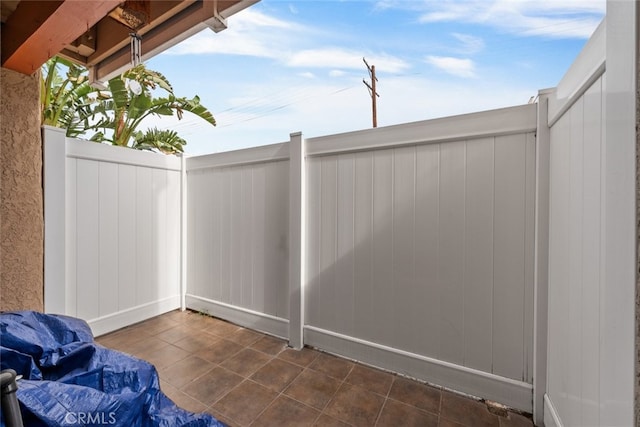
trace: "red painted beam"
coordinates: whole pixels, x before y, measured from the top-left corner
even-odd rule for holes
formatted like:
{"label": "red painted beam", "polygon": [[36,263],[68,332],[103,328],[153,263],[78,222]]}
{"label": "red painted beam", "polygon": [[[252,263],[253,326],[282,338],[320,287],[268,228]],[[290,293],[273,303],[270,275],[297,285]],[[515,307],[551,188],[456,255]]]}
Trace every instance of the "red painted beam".
{"label": "red painted beam", "polygon": [[2,43],[1,50],[2,66],[24,74],[32,74],[36,71],[50,58],[56,55],[66,46],[79,37],[121,3],[123,0],[22,0],[2,28],[1,37]]}

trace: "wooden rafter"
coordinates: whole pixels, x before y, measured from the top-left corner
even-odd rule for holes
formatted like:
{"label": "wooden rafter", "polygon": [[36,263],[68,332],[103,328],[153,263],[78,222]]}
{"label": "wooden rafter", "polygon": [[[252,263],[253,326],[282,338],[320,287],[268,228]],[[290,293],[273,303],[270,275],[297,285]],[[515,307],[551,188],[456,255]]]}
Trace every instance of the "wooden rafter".
{"label": "wooden rafter", "polygon": [[[90,74],[97,80],[106,79],[126,68],[130,59],[130,48],[131,32],[135,31],[142,39],[143,59],[149,58],[208,26],[215,31],[221,30],[214,25],[260,0],[128,0],[29,0],[3,0],[2,17],[1,51],[2,66],[26,74],[31,74],[36,71],[51,57],[59,55],[90,69]],[[120,6],[136,11],[140,10],[143,23],[132,29],[128,22],[122,23],[109,14]]]}
{"label": "wooden rafter", "polygon": [[41,1],[23,0],[2,27],[2,66],[26,74],[31,74],[35,71],[50,58],[60,52],[64,47],[79,37],[122,2],[121,0],[48,0]]}

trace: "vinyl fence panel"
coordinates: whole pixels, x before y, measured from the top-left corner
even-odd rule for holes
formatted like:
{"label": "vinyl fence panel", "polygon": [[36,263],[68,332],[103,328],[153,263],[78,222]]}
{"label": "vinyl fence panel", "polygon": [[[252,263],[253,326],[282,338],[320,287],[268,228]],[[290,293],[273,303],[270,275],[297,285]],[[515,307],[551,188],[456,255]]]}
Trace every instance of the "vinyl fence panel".
{"label": "vinyl fence panel", "polygon": [[[50,261],[45,272],[45,307],[46,311],[76,316],[88,321],[96,336],[180,307],[180,159],[173,157],[65,138],[62,130],[45,127],[45,191],[49,196],[44,207],[48,213],[44,223],[49,234],[59,231],[60,237],[47,239],[46,256]],[[53,165],[64,165],[62,170],[52,171]],[[61,219],[53,220],[56,212],[62,212]]]}
{"label": "vinyl fence panel", "polygon": [[548,93],[548,122],[550,138],[549,232],[547,378],[544,400],[544,423],[548,426],[573,425],[634,425],[633,371],[636,359],[633,322],[635,306],[636,262],[635,255],[635,156],[636,144],[634,103],[636,98],[634,59],[637,54],[637,4],[633,2],[608,2],[606,19],[596,31],[556,89]]}
{"label": "vinyl fence panel", "polygon": [[533,300],[535,161],[535,105],[386,128],[383,132],[364,131],[307,140],[307,229],[308,255],[305,342],[351,357],[472,393],[476,392],[530,410],[533,369]]}
{"label": "vinyl fence panel", "polygon": [[288,243],[289,234],[288,197],[289,174],[288,149],[284,144],[275,146],[260,147],[239,152],[187,158],[188,210],[188,264],[187,306],[219,315],[242,324],[250,324],[254,328],[284,337],[288,336],[289,298],[288,264],[289,260]]}

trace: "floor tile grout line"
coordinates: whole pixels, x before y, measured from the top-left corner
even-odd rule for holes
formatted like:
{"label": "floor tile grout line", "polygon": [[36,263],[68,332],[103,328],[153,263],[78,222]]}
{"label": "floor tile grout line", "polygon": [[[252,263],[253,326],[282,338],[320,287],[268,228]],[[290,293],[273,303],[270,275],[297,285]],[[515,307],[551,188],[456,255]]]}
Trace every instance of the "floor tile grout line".
{"label": "floor tile grout line", "polygon": [[210,407],[206,403],[187,393],[174,386],[173,387],[180,393],[181,393],[191,399],[201,404],[206,408]]}
{"label": "floor tile grout line", "polygon": [[[231,389],[228,392],[221,396],[214,402],[208,407],[211,409],[216,410],[216,412],[220,412],[213,407],[217,403],[232,392],[232,391],[236,389],[242,384],[247,381],[249,381],[257,385],[265,387],[263,385],[249,378],[244,378],[243,380]],[[276,396],[273,400],[269,402],[265,408],[253,419],[246,425],[250,425],[276,400],[278,396]],[[224,416],[231,418],[231,417],[221,412]],[[241,424],[243,423],[238,423]]]}
{"label": "floor tile grout line", "polygon": [[272,359],[267,361],[262,364],[256,369],[253,371],[247,376],[232,370],[223,365],[223,364],[236,356],[244,350],[248,349],[247,348],[243,348],[245,349],[241,350],[233,356],[227,358],[219,364],[222,367],[236,374],[241,376],[246,379],[250,379],[250,375],[251,376],[268,364]]}
{"label": "floor tile grout line", "polygon": [[[276,400],[280,397],[282,393],[281,392],[269,402],[262,411],[260,411],[248,424],[250,427],[267,409],[273,405]],[[256,382],[256,384],[260,385],[264,387],[262,384]]]}
{"label": "floor tile grout line", "polygon": [[[214,366],[200,375],[194,378],[180,387],[175,386],[177,385],[172,384],[174,387],[186,394],[182,389],[186,387],[207,374],[213,370],[217,366]],[[165,380],[167,382],[171,384],[169,381]],[[158,375],[160,375],[159,372]]]}
{"label": "floor tile grout line", "polygon": [[388,400],[386,397],[376,417],[376,419],[373,425],[376,426],[377,426],[383,411],[388,401]]}
{"label": "floor tile grout line", "polygon": [[256,416],[249,425],[253,424],[259,417],[281,397],[285,398],[290,399],[307,407],[313,410],[318,411],[318,414],[314,420],[314,425],[318,421],[319,417],[323,414],[323,411],[317,409],[286,394],[285,392],[297,378],[301,376],[303,372],[308,368],[302,367],[298,365],[279,358],[277,356],[273,356],[272,360],[277,358],[284,362],[293,364],[295,366],[303,369],[293,378],[288,382],[273,400],[269,403],[265,409]]}
{"label": "floor tile grout line", "polygon": [[398,378],[398,375],[396,374],[391,374],[392,378],[392,380],[386,395],[387,398],[390,398],[391,393],[392,389]]}
{"label": "floor tile grout line", "polygon": [[[333,397],[337,393],[337,389],[333,394],[329,400],[325,404],[322,409],[316,408],[290,395],[286,394],[286,392],[291,386],[295,380],[302,375],[307,368],[303,368],[299,375],[293,380],[282,390],[281,394],[285,397],[290,399],[312,409],[318,411],[321,416],[324,412],[324,410]],[[308,369],[313,372],[318,373],[318,372],[311,369]]]}
{"label": "floor tile grout line", "polygon": [[[334,399],[338,392],[342,387],[345,384],[346,380],[352,371],[355,365],[356,364],[352,364],[352,365],[349,370],[349,371],[344,377],[340,384],[332,396],[325,405],[321,413],[321,414],[326,412],[325,411]],[[341,419],[337,419],[340,421],[351,425],[351,423],[347,423],[347,422]],[[336,357],[338,357],[334,355],[330,356]],[[328,375],[326,375],[330,377],[332,376]],[[331,415],[327,414],[325,414],[329,416]],[[313,371],[313,368],[309,368],[312,369]],[[320,371],[315,371],[318,372]]]}

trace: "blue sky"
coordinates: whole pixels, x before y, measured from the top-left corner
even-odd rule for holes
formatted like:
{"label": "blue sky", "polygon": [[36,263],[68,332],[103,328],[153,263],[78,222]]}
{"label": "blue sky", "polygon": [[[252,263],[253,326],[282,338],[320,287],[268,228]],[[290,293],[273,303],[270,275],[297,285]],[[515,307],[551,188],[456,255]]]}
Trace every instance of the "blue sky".
{"label": "blue sky", "polygon": [[371,128],[371,98],[362,80],[369,77],[362,57],[376,67],[378,78],[378,126],[383,126],[523,104],[540,89],[556,86],[604,15],[605,0],[361,0],[355,1],[263,0],[228,19],[228,28],[218,34],[206,29],[146,62],[148,67],[165,74],[179,96],[200,95],[202,104],[211,110],[218,124],[215,128],[195,117],[187,115],[180,121],[163,118],[148,125],[174,129],[187,141],[187,154],[204,154],[287,141],[290,133],[301,131],[305,138]]}

